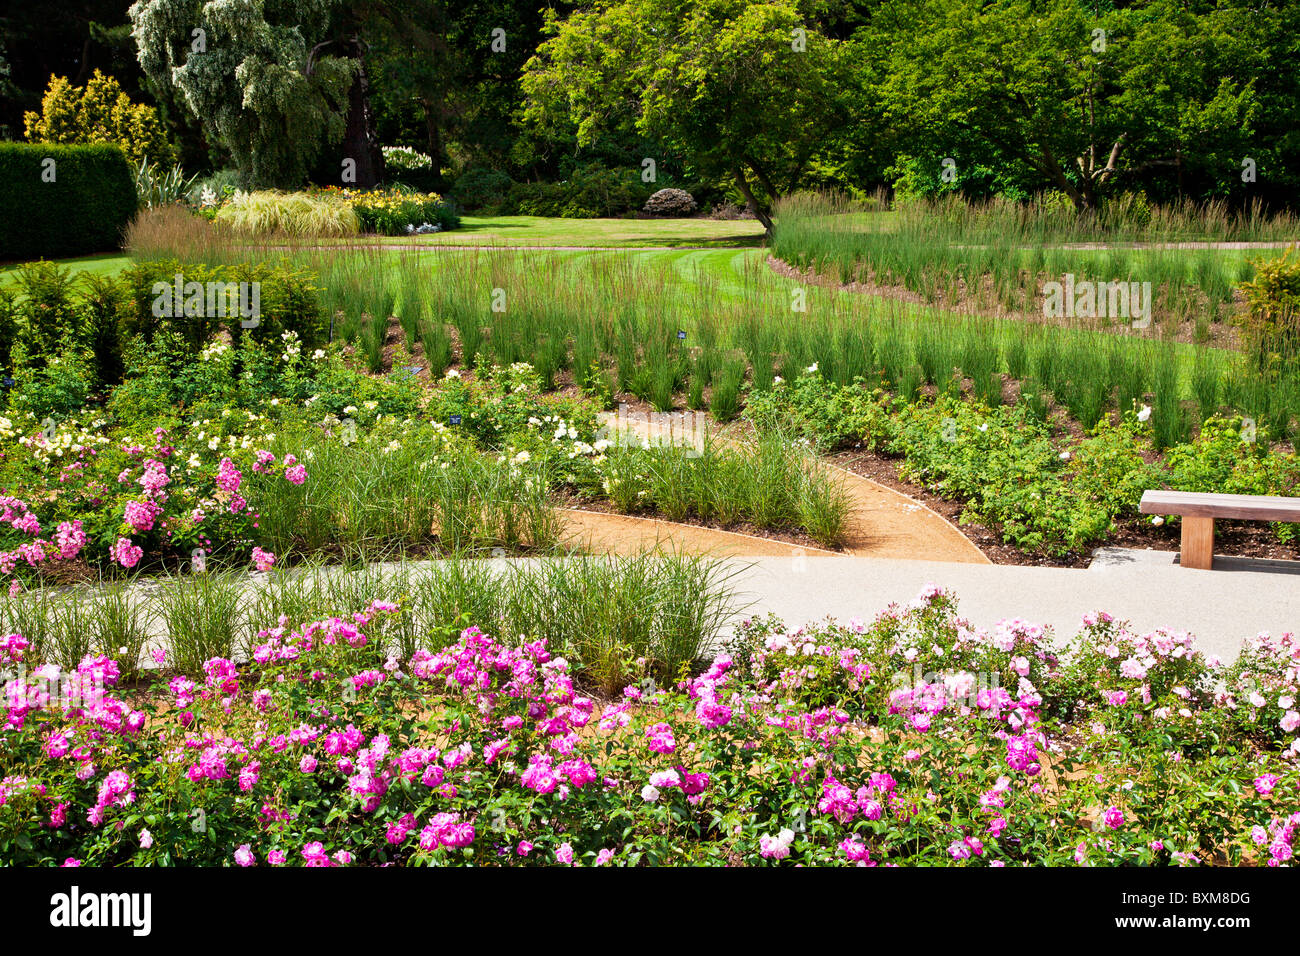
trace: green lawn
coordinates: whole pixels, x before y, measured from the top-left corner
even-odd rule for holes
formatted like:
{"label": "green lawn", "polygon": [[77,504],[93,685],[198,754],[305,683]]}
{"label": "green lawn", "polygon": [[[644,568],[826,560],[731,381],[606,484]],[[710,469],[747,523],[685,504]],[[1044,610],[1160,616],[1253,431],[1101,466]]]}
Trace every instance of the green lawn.
{"label": "green lawn", "polygon": [[[130,263],[129,257],[120,253],[104,253],[85,257],[57,260],[60,266],[71,269],[74,273],[115,274]],[[11,264],[0,265],[0,288],[12,282],[18,264]]]}
{"label": "green lawn", "polygon": [[[422,236],[362,237],[345,240],[319,240],[311,244],[350,244],[376,242],[380,244],[435,246],[507,246],[621,248],[650,247],[658,249],[677,247],[701,247],[725,250],[761,246],[764,234],[762,226],[756,220],[653,219],[563,219],[526,216],[465,216],[461,228],[449,232]],[[118,252],[57,261],[75,272],[116,273],[129,263],[129,257]],[[0,264],[0,288],[12,281],[16,263]]]}
{"label": "green lawn", "polygon": [[465,216],[461,228],[444,233],[409,237],[385,237],[380,242],[404,244],[412,242],[431,245],[492,245],[626,247],[646,246],[661,247],[684,246],[731,247],[760,245],[763,239],[764,229],[756,220],[656,219],[566,219],[523,216],[476,217]]}

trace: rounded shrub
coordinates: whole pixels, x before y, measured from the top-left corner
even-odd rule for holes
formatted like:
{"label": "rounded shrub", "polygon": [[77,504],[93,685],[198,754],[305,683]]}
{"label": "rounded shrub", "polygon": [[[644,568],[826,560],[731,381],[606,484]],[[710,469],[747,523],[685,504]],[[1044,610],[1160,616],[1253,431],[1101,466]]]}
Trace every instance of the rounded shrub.
{"label": "rounded shrub", "polygon": [[667,217],[683,217],[693,215],[697,208],[696,202],[690,193],[680,189],[666,188],[658,191],[651,195],[642,210],[651,215]]}

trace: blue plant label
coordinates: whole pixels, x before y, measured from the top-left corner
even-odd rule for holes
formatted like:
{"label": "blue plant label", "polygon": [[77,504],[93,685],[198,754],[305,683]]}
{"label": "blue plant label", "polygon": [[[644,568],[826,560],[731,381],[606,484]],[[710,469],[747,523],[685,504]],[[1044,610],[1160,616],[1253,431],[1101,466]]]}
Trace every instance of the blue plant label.
{"label": "blue plant label", "polygon": [[449,416],[449,423],[452,425],[461,425],[462,416],[459,414],[454,414]]}

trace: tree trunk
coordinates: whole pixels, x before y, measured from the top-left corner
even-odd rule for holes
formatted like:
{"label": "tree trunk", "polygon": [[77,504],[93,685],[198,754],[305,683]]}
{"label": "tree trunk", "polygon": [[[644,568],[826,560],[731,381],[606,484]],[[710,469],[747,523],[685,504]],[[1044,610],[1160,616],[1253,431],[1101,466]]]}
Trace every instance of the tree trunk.
{"label": "tree trunk", "polygon": [[[385,172],[382,150],[379,143],[369,99],[369,83],[364,61],[366,45],[356,34],[343,39],[328,40],[318,44],[309,52],[305,68],[306,75],[312,75],[316,56],[329,47],[340,48],[342,55],[356,61],[356,71],[348,95],[348,108],[341,148],[341,157],[355,162],[355,181],[345,184],[363,189],[370,189],[382,182]],[[339,165],[331,165],[327,182],[336,183]]]}
{"label": "tree trunk", "polygon": [[349,94],[349,106],[343,142],[343,155],[354,160],[356,164],[356,187],[363,189],[372,189],[383,181],[385,173],[382,151],[375,128],[373,112],[370,106],[368,77],[364,61],[364,45],[354,36],[348,41],[349,53],[357,62],[357,70]]}
{"label": "tree trunk", "polygon": [[[1040,167],[1070,199],[1077,210],[1082,211],[1086,206],[1086,200],[1082,192],[1069,182],[1051,150],[1045,147],[1040,151]],[[1035,164],[1031,158],[1031,165]]]}
{"label": "tree trunk", "polygon": [[772,220],[768,212],[759,202],[754,195],[741,165],[737,163],[733,168],[733,174],[736,179],[739,188],[747,203],[747,208],[764,226],[767,233],[771,233],[773,225]]}
{"label": "tree trunk", "polygon": [[420,102],[425,112],[428,156],[431,156],[434,187],[438,192],[445,192],[447,184],[443,178],[442,171],[446,157],[441,127],[442,114],[441,103],[425,96]]}

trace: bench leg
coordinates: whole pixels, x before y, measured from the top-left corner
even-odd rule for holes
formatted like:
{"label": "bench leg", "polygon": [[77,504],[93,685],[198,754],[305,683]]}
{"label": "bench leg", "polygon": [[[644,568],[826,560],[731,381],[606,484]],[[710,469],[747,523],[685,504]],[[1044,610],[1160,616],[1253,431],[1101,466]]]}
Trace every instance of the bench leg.
{"label": "bench leg", "polygon": [[1181,529],[1181,555],[1180,562],[1182,567],[1208,570],[1212,568],[1214,535],[1214,517],[1183,517]]}

